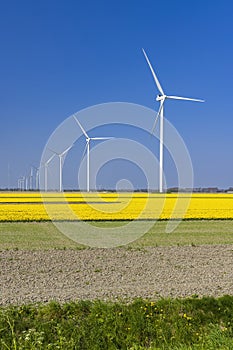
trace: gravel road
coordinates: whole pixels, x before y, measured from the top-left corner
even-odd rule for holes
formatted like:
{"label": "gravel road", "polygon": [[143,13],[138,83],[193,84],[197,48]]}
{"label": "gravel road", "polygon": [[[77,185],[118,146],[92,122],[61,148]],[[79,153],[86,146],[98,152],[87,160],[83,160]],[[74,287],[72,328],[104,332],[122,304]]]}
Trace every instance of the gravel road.
{"label": "gravel road", "polygon": [[233,295],[233,245],[204,245],[198,246],[155,247],[138,250],[129,250],[125,248],[103,249],[68,250],[56,250],[18,251],[8,250],[0,252],[0,305],[29,303],[34,302],[47,302],[51,300],[56,300],[60,302],[83,299],[94,299],[111,300],[124,299],[128,300],[137,297],[156,299],[160,297],[184,297],[196,294],[200,296],[207,295],[216,297],[227,294]]}

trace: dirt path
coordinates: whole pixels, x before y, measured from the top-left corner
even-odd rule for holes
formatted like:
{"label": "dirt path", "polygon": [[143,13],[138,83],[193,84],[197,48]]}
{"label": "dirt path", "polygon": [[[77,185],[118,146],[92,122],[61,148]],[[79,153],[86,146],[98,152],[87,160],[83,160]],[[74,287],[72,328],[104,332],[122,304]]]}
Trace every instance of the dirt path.
{"label": "dirt path", "polygon": [[61,302],[82,299],[94,299],[113,300],[125,298],[129,299],[139,297],[156,299],[160,297],[184,297],[196,294],[200,296],[206,295],[219,296],[226,294],[233,295],[233,245],[204,246],[164,247],[145,248],[146,250],[106,249],[28,251],[0,251],[0,305],[29,303],[30,302],[46,302],[52,300],[56,300]]}

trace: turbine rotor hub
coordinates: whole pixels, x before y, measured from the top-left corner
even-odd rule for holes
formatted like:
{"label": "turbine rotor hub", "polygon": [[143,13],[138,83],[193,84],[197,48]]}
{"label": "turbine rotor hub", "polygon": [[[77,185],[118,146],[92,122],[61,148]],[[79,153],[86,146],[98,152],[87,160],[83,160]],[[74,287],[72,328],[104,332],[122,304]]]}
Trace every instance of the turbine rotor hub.
{"label": "turbine rotor hub", "polygon": [[166,95],[162,95],[158,94],[156,97],[156,101],[163,101],[166,97]]}

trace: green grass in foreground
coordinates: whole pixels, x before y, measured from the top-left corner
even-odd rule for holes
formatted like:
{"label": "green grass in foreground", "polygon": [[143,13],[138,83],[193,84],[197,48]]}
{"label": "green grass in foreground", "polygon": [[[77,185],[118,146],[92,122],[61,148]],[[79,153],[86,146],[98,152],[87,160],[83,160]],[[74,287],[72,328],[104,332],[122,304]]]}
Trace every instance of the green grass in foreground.
{"label": "green grass in foreground", "polygon": [[[181,222],[179,226],[171,233],[166,233],[165,229],[168,221],[159,221],[151,228],[149,232],[139,239],[128,246],[134,248],[139,248],[149,246],[189,245],[212,244],[233,244],[233,220],[186,220]],[[58,230],[51,222],[14,222],[10,223],[0,223],[0,249],[55,249],[53,248],[62,249],[67,248],[78,249],[82,246],[63,235]],[[106,229],[115,225],[120,225],[127,224],[127,222],[111,222],[106,221],[102,222],[91,223]]]}
{"label": "green grass in foreground", "polygon": [[225,296],[217,299],[211,297],[182,299],[164,299],[154,302],[138,299],[129,304],[123,303],[109,303],[98,301],[82,301],[69,303],[61,305],[55,302],[45,305],[25,305],[17,307],[0,308],[0,349],[26,350],[57,349],[103,350],[128,349],[132,350],[147,349],[164,349],[168,350],[181,349],[217,349],[228,350],[233,349],[233,326],[232,322],[233,308],[233,296]]}

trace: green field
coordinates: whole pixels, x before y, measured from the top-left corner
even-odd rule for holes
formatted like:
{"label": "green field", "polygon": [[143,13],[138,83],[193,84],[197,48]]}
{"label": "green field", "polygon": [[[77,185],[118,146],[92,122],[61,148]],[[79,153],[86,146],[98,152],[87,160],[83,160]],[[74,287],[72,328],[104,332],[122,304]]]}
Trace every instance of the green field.
{"label": "green field", "polygon": [[[138,248],[148,246],[190,245],[211,244],[233,244],[233,220],[186,220],[181,222],[179,226],[171,233],[165,233],[167,221],[159,221],[142,237],[128,246]],[[83,246],[69,239],[64,235],[50,222],[32,222],[22,223],[14,222],[12,223],[0,223],[0,249],[53,249],[51,248],[62,249],[67,248],[78,249]],[[91,223],[104,228],[110,227],[113,225],[121,225],[125,222],[108,222]]]}
{"label": "green field", "polygon": [[[123,302],[112,303],[101,301],[82,301],[63,304],[55,303],[0,307],[0,350],[41,350],[45,349],[86,350],[186,350],[233,350],[233,324],[232,320],[233,308],[233,296],[227,296],[217,299],[209,297],[198,298],[195,294],[192,298],[180,299],[160,299],[155,302],[138,299],[129,303]],[[158,221],[143,237],[127,246],[122,247],[122,249],[139,249],[150,246],[172,246],[214,244],[233,244],[233,220],[185,220],[171,233],[164,233],[168,221]],[[15,250],[22,249],[30,250],[43,249],[81,249],[86,248],[69,239],[61,233],[52,222],[6,222],[0,224],[0,250],[11,249]],[[123,225],[125,222],[93,222],[92,225],[108,228],[114,225]]]}
{"label": "green field", "polygon": [[200,299],[194,297],[187,299],[164,299],[154,302],[138,299],[129,304],[123,303],[114,303],[82,301],[75,303],[60,304],[53,302],[46,305],[23,305],[19,307],[9,307],[5,309],[0,309],[0,349],[29,350],[57,349],[66,350],[161,350],[233,350],[233,328],[232,324],[233,302],[233,297],[227,296],[217,299],[207,297]]}

